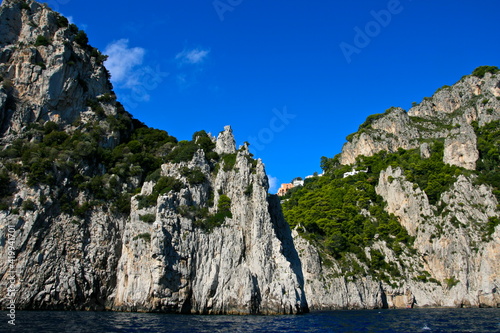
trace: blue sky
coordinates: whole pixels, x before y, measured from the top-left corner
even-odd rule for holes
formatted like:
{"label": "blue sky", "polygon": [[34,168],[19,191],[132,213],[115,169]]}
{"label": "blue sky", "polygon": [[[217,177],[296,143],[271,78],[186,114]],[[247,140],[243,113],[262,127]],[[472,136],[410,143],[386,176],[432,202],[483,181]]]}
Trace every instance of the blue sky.
{"label": "blue sky", "polygon": [[500,29],[498,25],[499,2],[492,0],[458,1],[394,0],[320,1],[276,0],[225,0],[105,1],[51,0],[47,3],[87,32],[91,44],[110,56],[107,63],[118,98],[134,116],[149,126],[165,130],[180,140],[191,138],[193,132],[203,129],[216,135],[227,125],[232,125],[238,145],[248,140],[255,156],[263,159],[275,192],[277,184],[318,172],[321,156],[332,157],[340,152],[346,136],[355,131],[368,115],[383,112],[391,106],[410,107],[412,102],[419,102],[443,85],[451,85],[478,66],[485,65],[500,66]]}

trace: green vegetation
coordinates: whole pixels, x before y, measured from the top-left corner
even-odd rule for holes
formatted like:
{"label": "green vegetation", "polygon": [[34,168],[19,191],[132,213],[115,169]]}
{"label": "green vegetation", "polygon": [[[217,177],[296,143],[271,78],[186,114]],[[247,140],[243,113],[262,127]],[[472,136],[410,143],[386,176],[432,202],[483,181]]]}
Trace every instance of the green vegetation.
{"label": "green vegetation", "polygon": [[231,207],[231,202],[230,198],[226,195],[222,194],[219,198],[217,206],[217,212],[214,214],[208,214],[208,209],[203,209],[191,210],[191,216],[196,218],[194,221],[194,225],[199,228],[207,232],[211,232],[214,228],[219,227],[223,224],[226,218],[232,218]]}
{"label": "green vegetation", "polygon": [[223,194],[222,196],[221,194],[218,201],[217,212],[227,217],[231,218],[232,217],[231,210],[231,200],[228,196]]}
{"label": "green vegetation", "polygon": [[383,113],[369,115],[366,119],[359,127],[357,132],[349,134],[346,138],[347,142],[352,142],[353,137],[360,134],[365,132],[367,130],[371,129],[373,124],[374,123],[379,119],[380,119],[392,112],[392,111],[396,109],[395,107],[392,107],[388,109]]}
{"label": "green vegetation", "polygon": [[246,188],[244,192],[244,195],[249,196],[251,196],[253,192],[253,185],[251,184],[249,184]]}
{"label": "green vegetation", "polygon": [[143,215],[140,215],[139,218],[142,221],[147,223],[151,223],[155,222],[156,218],[156,215],[154,214],[147,214]]}
{"label": "green vegetation", "polygon": [[83,48],[87,48],[88,46],[88,41],[89,41],[86,33],[82,30],[78,30],[78,31],[75,36],[75,41],[79,46]]}
{"label": "green vegetation", "polygon": [[441,91],[442,90],[446,90],[451,89],[451,86],[445,85],[441,87],[436,90],[434,94],[435,94]]}
{"label": "green vegetation", "polygon": [[358,156],[355,166],[357,170],[369,170],[343,179],[343,173],[351,170],[351,166],[339,165],[338,156],[332,159],[323,157],[321,163],[326,176],[307,179],[304,187],[291,190],[284,199],[283,208],[285,217],[292,228],[297,226],[303,236],[315,243],[326,253],[331,255],[351,270],[355,267],[348,254],[353,254],[368,267],[368,273],[360,267],[353,273],[365,274],[369,273],[385,281],[400,275],[395,263],[389,264],[380,252],[372,251],[369,260],[363,249],[382,239],[397,255],[406,249],[412,253],[413,239],[400,224],[397,218],[384,210],[385,203],[375,192],[380,173],[389,166],[400,167],[404,170],[406,178],[425,191],[431,203],[435,204],[441,195],[455,181],[456,176],[467,171],[458,167],[447,165],[442,162],[444,149],[442,140],[430,141],[431,155],[428,159],[421,159],[419,149],[408,150],[400,149],[394,153],[383,151],[370,157]]}
{"label": "green vegetation", "polygon": [[[73,125],[78,129],[71,132],[62,131],[58,124],[50,121],[30,124],[19,139],[4,147],[0,147],[0,165],[6,166],[0,172],[0,209],[7,210],[12,204],[11,192],[14,182],[11,181],[13,175],[26,179],[29,186],[47,188],[52,202],[63,213],[84,218],[97,206],[109,207],[112,214],[129,214],[131,207],[130,200],[132,196],[136,195],[146,180],[155,182],[152,193],[148,195],[137,196],[139,208],[149,207],[156,204],[158,197],[171,191],[178,192],[185,186],[182,180],[171,177],[162,177],[160,166],[164,163],[177,163],[191,161],[195,153],[201,149],[205,154],[206,160],[213,169],[219,160],[218,154],[214,151],[215,144],[205,131],[196,132],[191,141],[179,141],[164,131],[150,128],[131,117],[116,100],[112,92],[95,98],[88,99],[87,104],[99,117],[99,121],[84,124],[77,120]],[[191,186],[206,183],[206,176],[200,168],[182,167],[180,172]],[[224,209],[216,218],[204,212],[202,208],[198,215],[207,221],[208,230],[229,215]],[[105,116],[103,103],[116,103],[118,114]],[[112,146],[109,143],[109,136],[120,138],[120,142]],[[78,198],[82,192],[87,201],[80,203]],[[143,215],[142,220],[150,221],[150,217]]]}
{"label": "green vegetation", "polygon": [[217,161],[219,158],[218,154],[214,151],[215,145],[209,137],[205,131],[200,131],[193,134],[193,137],[191,141],[180,141],[177,146],[172,152],[168,154],[167,161],[175,163],[186,162],[191,161],[195,154],[200,148],[204,151],[207,162],[212,160]]}
{"label": "green vegetation", "polygon": [[329,175],[308,180],[303,187],[293,191],[291,195],[283,205],[285,217],[292,227],[299,226],[299,232],[303,233],[305,237],[320,244],[329,253],[339,260],[347,253],[355,253],[363,262],[367,260],[362,248],[372,244],[376,235],[387,242],[390,247],[400,249],[400,243],[411,245],[413,240],[400,225],[395,217],[386,213],[383,209],[383,203],[381,197],[376,194],[374,188],[376,179],[372,174],[361,173],[354,176],[345,178]]}
{"label": "green vegetation", "polygon": [[[97,63],[102,64],[108,59],[108,56],[103,54],[96,48],[91,47],[91,57],[93,57],[96,59]],[[108,78],[109,80],[110,76],[109,71],[108,73],[107,71]]]}
{"label": "green vegetation", "polygon": [[137,235],[132,239],[135,240],[141,239],[148,243],[152,242],[151,241],[151,234],[149,233],[142,233]]}
{"label": "green vegetation", "polygon": [[10,178],[8,173],[7,170],[3,169],[1,169],[0,176],[0,198],[10,195]]}
{"label": "green vegetation", "polygon": [[[0,147],[0,161],[7,167],[2,173],[2,178],[9,179],[9,172],[27,178],[28,186],[48,186],[51,190],[53,199],[60,203],[61,211],[70,214],[83,215],[91,207],[83,207],[74,202],[78,193],[84,191],[89,200],[89,205],[93,206],[111,203],[116,214],[127,214],[130,210],[130,197],[135,191],[137,184],[141,187],[143,180],[160,167],[164,160],[164,154],[170,151],[177,141],[165,132],[149,128],[131,118],[129,114],[123,111],[116,116],[110,116],[100,123],[88,123],[72,133],[60,131],[57,124],[52,122],[30,124],[22,139],[18,139],[7,147]],[[120,133],[123,143],[113,148],[103,148],[103,134],[110,129]],[[2,187],[2,206],[5,207],[10,182],[6,181]],[[66,195],[61,196],[60,183],[65,183]],[[165,189],[156,187],[157,193],[161,192]],[[165,185],[161,181],[159,186]],[[132,130],[133,125],[136,129]]]}
{"label": "green vegetation", "polygon": [[24,201],[23,201],[22,205],[22,209],[26,211],[35,211],[36,209],[36,205],[32,200],[28,199]]}
{"label": "green vegetation", "polygon": [[479,158],[476,164],[476,169],[478,173],[477,184],[487,184],[493,187],[493,192],[500,202],[500,121],[493,121],[480,127],[476,121],[472,124],[478,139],[477,145],[479,153]]}
{"label": "green vegetation", "polygon": [[236,162],[237,153],[233,154],[226,154],[222,156],[223,164],[223,170],[227,172],[233,170]]}
{"label": "green vegetation", "polygon": [[9,208],[10,204],[10,197],[12,193],[11,182],[11,180],[8,171],[5,169],[1,169],[0,174],[0,210],[6,210]]}
{"label": "green vegetation", "polygon": [[97,99],[90,99],[86,101],[86,105],[89,107],[101,118],[105,116],[105,112],[103,106],[99,103]]}
{"label": "green vegetation", "polygon": [[112,102],[115,98],[115,96],[110,94],[111,93],[106,93],[96,99],[100,102],[108,102],[106,103]]}
{"label": "green vegetation", "polygon": [[64,28],[69,26],[69,22],[67,18],[61,15],[58,15],[57,18],[57,24],[59,28]]}
{"label": "green vegetation", "polygon": [[489,241],[492,240],[492,234],[494,233],[497,226],[500,225],[500,218],[496,217],[490,217],[485,227],[485,236],[483,240],[485,241]]}
{"label": "green vegetation", "polygon": [[219,160],[219,156],[214,150],[216,146],[216,145],[204,130],[196,132],[192,135],[192,139],[204,152],[207,160],[212,160],[217,161]]}
{"label": "green vegetation", "polygon": [[[493,192],[500,202],[500,121],[494,121],[480,127],[477,122],[472,123],[478,139],[479,158],[476,170],[468,170],[443,163],[444,139],[431,139],[424,141],[430,146],[431,156],[425,159],[420,156],[420,149],[400,150],[392,153],[382,151],[370,157],[360,156],[356,159],[355,169],[369,171],[344,178],[343,174],[353,167],[339,164],[339,156],[321,159],[321,166],[326,176],[307,179],[303,188],[293,188],[283,199],[284,214],[291,227],[296,227],[303,236],[316,244],[323,252],[331,255],[352,274],[370,274],[382,279],[399,276],[397,267],[385,261],[383,254],[372,250],[369,255],[363,251],[376,240],[383,240],[396,254],[405,251],[413,252],[412,245],[413,240],[400,225],[397,218],[385,212],[383,200],[376,194],[374,189],[378,182],[380,172],[390,166],[402,168],[406,179],[414,184],[414,189],[419,188],[424,191],[432,205],[437,205],[443,192],[447,191],[460,175],[473,176],[477,184],[485,184],[493,188]],[[454,126],[441,122],[412,116],[412,122],[426,130],[434,130],[450,129]],[[487,223],[479,227],[483,232],[483,241],[488,241],[500,223],[500,217],[490,217]],[[370,128],[373,123],[384,114],[369,116],[357,133],[351,134],[348,139]],[[498,73],[498,68],[483,67],[476,70],[474,75],[482,76],[486,73]],[[490,103],[484,96],[478,96],[469,102],[472,106]],[[450,289],[459,282],[454,277],[444,281]],[[465,227],[457,218],[451,218],[451,224],[457,228]],[[417,279],[438,283],[423,273]],[[435,214],[447,214],[446,208],[441,204]],[[367,268],[362,268],[351,259],[353,253],[358,261],[365,264]],[[437,225],[437,230],[441,233],[442,227]],[[389,176],[389,182],[396,180]],[[446,85],[442,89],[449,89]]]}
{"label": "green vegetation", "polygon": [[495,74],[499,72],[500,70],[497,66],[480,66],[473,71],[472,75],[481,78],[483,78],[487,72],[488,73]]}
{"label": "green vegetation", "polygon": [[50,41],[44,36],[42,35],[38,35],[36,39],[35,44],[36,47],[41,46],[46,46],[50,45]]}
{"label": "green vegetation", "polygon": [[190,169],[184,166],[181,170],[181,175],[187,178],[187,180],[189,184],[194,185],[203,184],[206,180],[206,178],[202,171],[198,168]]}
{"label": "green vegetation", "polygon": [[139,209],[156,205],[158,196],[165,194],[171,191],[178,192],[182,189],[183,183],[179,180],[172,177],[167,176],[163,177],[160,177],[156,184],[153,188],[153,193],[147,196],[137,196],[138,201],[138,205]]}
{"label": "green vegetation", "polygon": [[447,278],[444,281],[448,289],[450,289],[452,288],[460,282],[460,281],[456,279],[456,278],[452,276],[453,277]]}
{"label": "green vegetation", "polygon": [[381,118],[386,114],[384,113],[380,113],[378,114],[374,114],[370,115],[366,118],[365,122],[360,125],[358,129],[358,131],[360,131],[364,129],[371,128],[371,125],[377,120]]}

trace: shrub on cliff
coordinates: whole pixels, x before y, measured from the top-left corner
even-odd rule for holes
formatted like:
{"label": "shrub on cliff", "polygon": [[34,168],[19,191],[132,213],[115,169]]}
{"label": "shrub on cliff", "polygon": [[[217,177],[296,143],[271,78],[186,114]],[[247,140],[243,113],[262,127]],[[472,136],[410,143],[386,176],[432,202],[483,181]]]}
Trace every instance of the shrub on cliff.
{"label": "shrub on cliff", "polygon": [[327,175],[309,180],[303,187],[293,191],[283,204],[285,218],[292,227],[300,225],[308,238],[322,244],[325,250],[337,258],[343,257],[345,253],[354,253],[360,260],[365,261],[363,248],[372,244],[376,236],[397,252],[401,251],[403,245],[411,248],[413,240],[399,223],[396,217],[387,213],[383,208],[384,203],[381,197],[376,194],[375,189],[381,171],[389,166],[402,167],[408,180],[415,183],[426,192],[430,202],[435,205],[442,193],[447,190],[456,179],[456,175],[466,171],[458,167],[447,165],[442,162],[444,149],[442,141],[436,140],[431,144],[432,150],[431,157],[423,160],[418,149],[408,150],[400,149],[394,153],[383,151],[370,157],[358,156],[356,163],[357,169],[369,171],[343,178],[344,173],[351,170],[352,166],[339,165],[338,158],[329,159],[323,156],[321,164]]}
{"label": "shrub on cliff", "polygon": [[472,75],[481,78],[483,78],[487,72],[488,73],[495,74],[499,72],[500,70],[497,66],[481,66],[477,68],[472,72]]}
{"label": "shrub on cliff", "polygon": [[42,35],[38,35],[36,39],[35,44],[36,47],[41,46],[46,46],[50,45],[50,41],[44,36]]}

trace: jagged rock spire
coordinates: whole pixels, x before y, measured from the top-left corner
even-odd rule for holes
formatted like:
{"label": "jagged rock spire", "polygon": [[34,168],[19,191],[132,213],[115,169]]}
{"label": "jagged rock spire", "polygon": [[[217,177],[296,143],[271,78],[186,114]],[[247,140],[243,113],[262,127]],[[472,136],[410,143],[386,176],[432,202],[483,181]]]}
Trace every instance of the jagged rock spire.
{"label": "jagged rock spire", "polygon": [[228,125],[224,127],[224,131],[220,133],[217,139],[215,151],[219,154],[232,154],[236,152],[236,145],[233,133],[231,126]]}

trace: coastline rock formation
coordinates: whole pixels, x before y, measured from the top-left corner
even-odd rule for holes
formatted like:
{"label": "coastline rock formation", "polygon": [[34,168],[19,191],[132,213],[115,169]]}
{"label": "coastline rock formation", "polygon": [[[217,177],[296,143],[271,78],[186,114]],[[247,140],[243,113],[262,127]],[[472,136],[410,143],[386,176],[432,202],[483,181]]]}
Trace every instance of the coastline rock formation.
{"label": "coastline rock formation", "polygon": [[[312,222],[294,216],[303,197],[326,186],[336,186],[323,179],[311,180],[311,191],[306,185],[302,193],[294,193],[285,205],[285,214],[295,226],[294,239],[303,267],[306,294],[310,309],[374,308],[391,307],[500,307],[500,241],[498,183],[493,179],[498,164],[491,159],[498,149],[497,123],[500,119],[500,79],[495,68],[482,67],[450,87],[446,86],[407,112],[400,108],[391,108],[384,113],[370,116],[356,133],[349,135],[341,153],[332,160],[325,159],[326,175],[332,182],[342,174],[339,170],[362,169],[389,165],[352,180],[334,184],[352,184],[353,188],[372,185],[381,202],[370,202],[365,210],[358,208],[366,221],[372,221],[375,229],[381,220],[374,216],[371,208],[379,205],[404,228],[410,242],[391,243],[396,236],[389,236],[385,241],[375,232],[375,240],[360,249],[364,254],[352,254],[348,248],[341,256],[334,257],[317,241],[306,240],[321,234],[305,232],[304,225]],[[433,170],[426,170],[415,161],[409,161],[403,166],[397,166],[397,155],[416,156],[422,161],[439,155],[439,142],[442,146],[440,163],[455,172],[451,174],[432,174]],[[371,255],[374,251],[381,254],[381,271],[373,270],[374,260]],[[301,209],[313,209],[303,205]],[[329,217],[334,221],[340,217]]]}
{"label": "coastline rock formation", "polygon": [[[97,96],[111,93],[111,86],[108,73],[103,64],[104,56],[96,49],[90,47],[85,33],[69,23],[66,19],[46,6],[33,1],[11,1],[7,0],[2,3],[2,19],[0,23],[0,70],[3,80],[3,91],[0,95],[0,100],[5,100],[0,111],[0,132],[5,136],[19,132],[30,123],[41,121],[52,121],[66,125],[69,125],[80,118],[86,122],[96,119],[85,118],[89,109],[88,100]],[[113,108],[107,105],[103,110],[108,114],[113,114]],[[15,108],[8,104],[15,104]]]}
{"label": "coastline rock formation", "polygon": [[471,126],[471,122],[477,122],[479,127],[498,119],[500,88],[498,78],[493,74],[486,72],[482,78],[475,75],[465,76],[458,82],[452,86],[445,86],[441,88],[430,98],[426,98],[419,104],[414,106],[407,112],[400,108],[390,108],[383,114],[378,114],[370,116],[357,132],[348,137],[348,142],[343,146],[341,155],[339,159],[342,164],[354,164],[356,157],[360,155],[369,156],[381,151],[395,152],[399,148],[408,149],[417,148],[427,139],[446,138],[445,147],[445,162],[473,170],[478,156],[476,145],[476,137]]}
{"label": "coastline rock formation", "polygon": [[105,56],[89,45],[85,33],[46,6],[33,1],[4,0],[0,9],[0,73],[3,83],[0,92],[0,105],[2,196],[0,215],[0,240],[2,261],[0,267],[2,307],[7,304],[7,288],[10,284],[9,243],[14,238],[16,305],[18,309],[54,309],[142,311],[217,314],[294,314],[308,311],[298,254],[290,249],[293,244],[290,231],[273,198],[268,196],[268,182],[263,163],[253,159],[246,145],[237,150],[231,128],[227,126],[217,139],[200,131],[188,145],[169,136],[166,132],[150,129],[131,117],[115,99],[104,62]]}
{"label": "coastline rock formation", "polygon": [[[302,288],[303,284],[298,256],[287,256],[284,250],[284,240],[277,234],[283,226],[283,220],[272,219],[267,194],[268,186],[263,164],[259,161],[252,160],[247,149],[243,147],[236,153],[230,127],[226,127],[225,131],[219,135],[217,151],[236,154],[235,166],[226,172],[223,167],[215,177],[211,177],[210,168],[201,149],[191,161],[184,164],[162,164],[162,176],[173,177],[184,180],[180,171],[183,167],[200,170],[210,182],[186,186],[177,193],[172,192],[158,197],[157,205],[139,210],[136,197],[132,199],[132,212],[123,232],[121,257],[118,263],[116,289],[112,308],[118,310],[152,310],[220,314],[252,314],[301,313],[308,308]],[[213,201],[220,202],[222,196],[229,197],[231,204],[231,217],[226,219],[223,226],[215,228],[209,233],[194,227],[195,222],[189,212],[181,211],[206,206],[210,199],[210,195],[214,195]],[[150,195],[151,186],[146,183],[142,189],[141,195]],[[141,216],[154,216],[152,224],[141,221]],[[150,235],[147,240],[138,239],[137,235]],[[285,236],[291,244],[291,234]]]}
{"label": "coastline rock formation", "polygon": [[[116,99],[104,63],[107,58],[89,44],[86,34],[50,8],[31,0],[4,0],[0,8],[0,258],[0,305],[4,309],[10,300],[9,288],[14,286],[17,309],[54,310],[102,310],[218,314],[299,314],[310,310],[442,306],[500,306],[500,221],[497,180],[495,121],[500,121],[500,79],[493,69],[467,76],[453,86],[443,88],[407,112],[400,108],[391,108],[383,114],[370,116],[357,133],[351,134],[338,157],[325,160],[325,175],[306,180],[304,186],[282,202],[268,192],[269,185],[263,162],[252,157],[247,144],[237,148],[231,127],[227,126],[216,138],[202,131],[194,133],[191,141],[179,141],[164,131],[149,128],[128,114]],[[316,194],[324,188],[343,191],[341,201],[329,194],[307,204],[322,211],[320,216],[291,215],[292,208],[307,203],[302,194]],[[420,161],[430,161],[448,173],[442,179],[429,176]],[[342,179],[343,173],[357,167],[367,171]],[[324,215],[332,205],[340,202],[340,208]],[[408,163],[399,163],[398,155],[410,158]],[[360,235],[351,236],[362,227],[366,229]]]}

